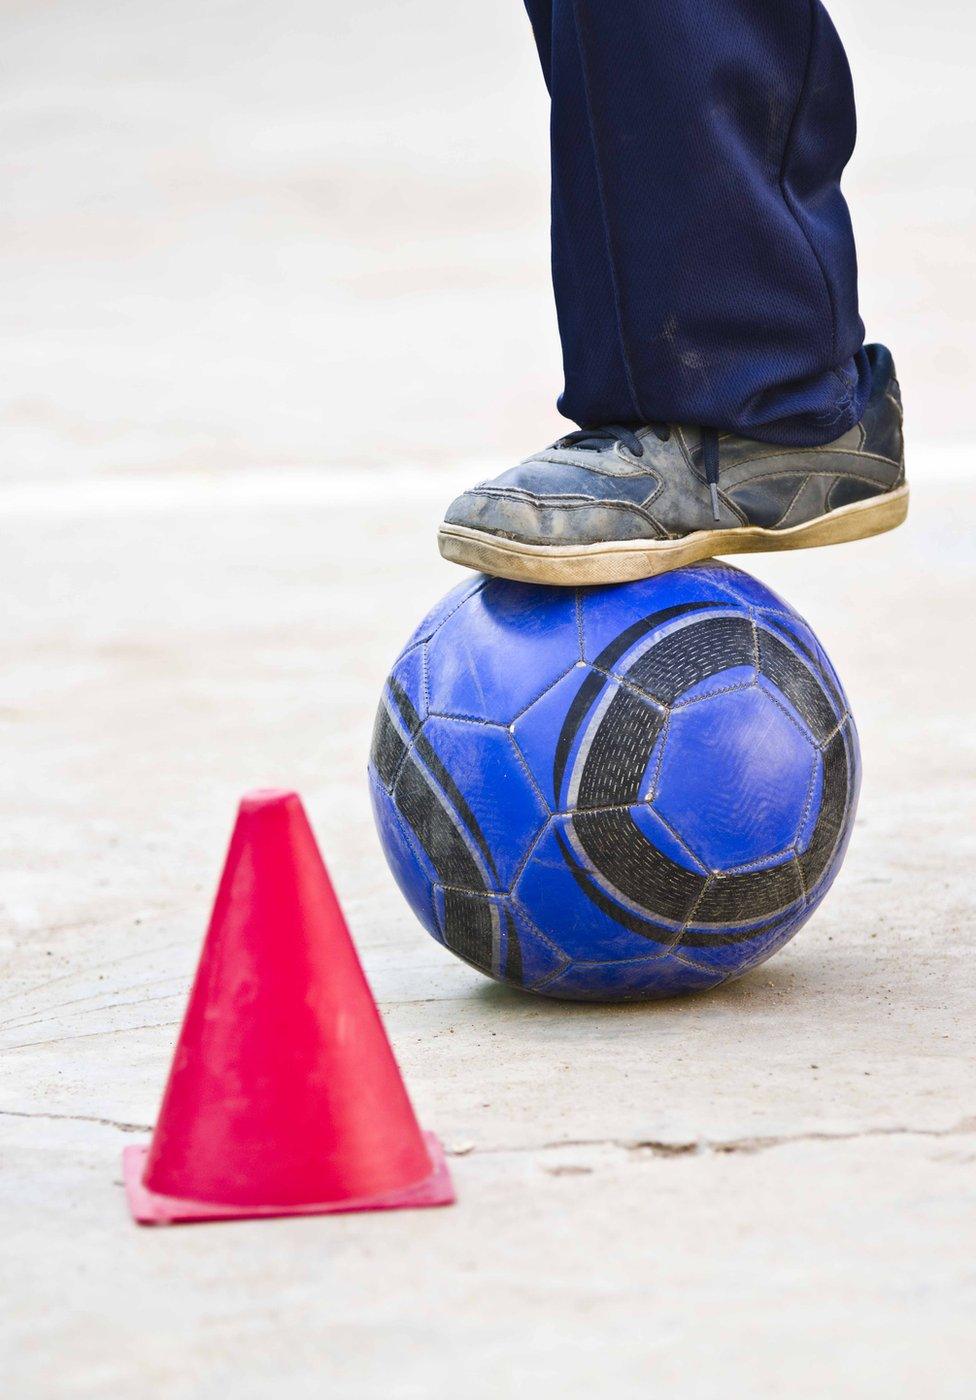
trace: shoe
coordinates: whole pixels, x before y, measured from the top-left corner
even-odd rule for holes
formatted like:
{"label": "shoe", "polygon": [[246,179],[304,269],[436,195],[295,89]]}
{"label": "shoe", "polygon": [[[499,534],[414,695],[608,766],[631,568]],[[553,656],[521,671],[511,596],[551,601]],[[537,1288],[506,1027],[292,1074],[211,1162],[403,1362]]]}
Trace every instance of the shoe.
{"label": "shoe", "polygon": [[485,573],[511,579],[553,585],[607,584],[642,578],[717,555],[813,547],[861,539],[895,528],[905,520],[909,502],[904,467],[901,396],[890,353],[880,345],[866,347],[872,368],[872,389],[862,420],[828,445],[804,448],[778,447],[707,429],[657,424],[629,428],[616,425],[574,432],[505,473],[462,494],[450,506],[438,534],[440,553],[447,559]]}

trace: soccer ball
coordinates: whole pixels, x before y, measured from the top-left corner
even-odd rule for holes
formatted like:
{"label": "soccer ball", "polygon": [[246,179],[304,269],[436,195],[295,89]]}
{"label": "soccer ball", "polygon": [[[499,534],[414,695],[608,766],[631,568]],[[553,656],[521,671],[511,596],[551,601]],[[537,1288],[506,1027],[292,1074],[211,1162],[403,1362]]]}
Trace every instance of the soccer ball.
{"label": "soccer ball", "polygon": [[571,590],[474,577],[449,593],[417,628],[391,669],[376,718],[368,777],[380,838],[396,881],[425,929],[460,958],[497,980],[552,997],[612,1001],[662,996],[712,987],[759,964],[789,940],[817,907],[840,868],[853,822],[861,772],[856,730],[841,684],[812,631],[791,608],[760,582],[738,569],[713,561],[629,584]]}

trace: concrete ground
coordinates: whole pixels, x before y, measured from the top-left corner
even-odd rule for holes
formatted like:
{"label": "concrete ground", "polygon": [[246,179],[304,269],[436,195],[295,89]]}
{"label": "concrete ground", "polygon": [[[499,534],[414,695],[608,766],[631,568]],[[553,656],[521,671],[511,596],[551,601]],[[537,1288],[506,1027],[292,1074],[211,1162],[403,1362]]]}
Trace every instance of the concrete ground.
{"label": "concrete ground", "polygon": [[[372,829],[363,774],[372,711],[388,662],[426,605],[456,577],[431,551],[431,521],[450,480],[389,477],[381,509],[347,486],[338,508],[323,477],[154,478],[64,491],[53,504],[28,487],[3,492],[4,898],[0,1217],[8,1298],[2,1317],[8,1394],[25,1396],[338,1394],[359,1397],[550,1394],[970,1396],[976,1277],[976,1104],[974,1020],[972,652],[965,645],[976,574],[963,521],[976,504],[971,489],[939,487],[919,461],[914,518],[900,536],[755,564],[819,629],[850,689],[864,744],[865,788],[849,860],[824,908],[786,951],[738,983],[690,1000],[614,1009],[545,1002],[491,985],[426,938],[392,884]],[[294,784],[304,795],[421,1116],[449,1145],[460,1202],[452,1210],[142,1230],[130,1223],[120,1185],[120,1150],[151,1127],[239,792],[267,781]]]}
{"label": "concrete ground", "polygon": [[[545,1002],[492,986],[426,938],[392,884],[372,828],[363,773],[372,714],[387,666],[420,614],[461,575],[433,553],[432,526],[455,488],[557,435],[558,352],[546,275],[545,98],[520,5],[458,6],[443,0],[228,0],[202,7],[187,0],[10,0],[0,15],[4,54],[0,354],[0,1377],[16,1400],[284,1395],[386,1400],[457,1396],[906,1397],[972,1396],[976,1223],[973,612],[971,397],[974,309],[970,109],[963,64],[976,13],[954,0],[932,0],[923,27],[908,0],[835,0],[861,93],[861,140],[851,179],[868,329],[896,347],[909,413],[913,510],[906,530],[859,546],[745,562],[809,617],[846,682],[860,727],[866,773],[857,830],[835,891],[790,947],[742,981],[690,1000],[614,1009]],[[121,1148],[149,1136],[240,792],[272,782],[303,793],[421,1117],[447,1144],[460,1201],[451,1210],[139,1230],[129,1220],[120,1183]]]}

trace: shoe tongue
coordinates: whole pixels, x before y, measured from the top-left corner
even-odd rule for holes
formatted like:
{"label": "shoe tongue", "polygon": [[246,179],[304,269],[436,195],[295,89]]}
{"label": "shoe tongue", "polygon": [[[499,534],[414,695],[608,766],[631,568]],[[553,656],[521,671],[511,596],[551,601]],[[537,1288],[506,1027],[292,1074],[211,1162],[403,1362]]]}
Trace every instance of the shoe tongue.
{"label": "shoe tongue", "polygon": [[609,428],[588,430],[579,430],[577,434],[571,434],[565,445],[571,448],[589,451],[602,451],[613,445],[618,438],[617,432]]}

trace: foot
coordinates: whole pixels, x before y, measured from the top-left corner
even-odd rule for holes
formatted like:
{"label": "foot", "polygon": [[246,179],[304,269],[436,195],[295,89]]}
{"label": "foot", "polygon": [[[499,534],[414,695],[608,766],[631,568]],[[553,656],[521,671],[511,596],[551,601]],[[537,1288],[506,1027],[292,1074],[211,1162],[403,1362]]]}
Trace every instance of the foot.
{"label": "foot", "polygon": [[439,549],[445,558],[486,573],[512,579],[559,585],[607,584],[642,578],[715,555],[802,548],[866,538],[901,525],[907,513],[900,392],[889,352],[882,346],[869,346],[874,385],[862,420],[826,446],[803,448],[778,447],[704,429],[676,426],[611,427],[574,432],[493,480],[479,484],[453,501],[439,530]]}

